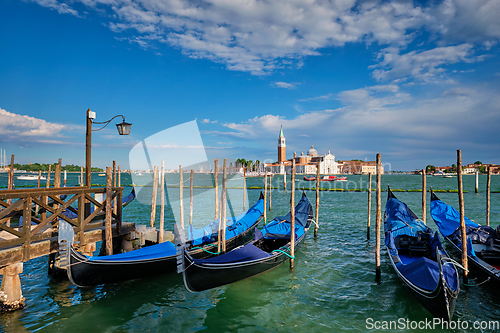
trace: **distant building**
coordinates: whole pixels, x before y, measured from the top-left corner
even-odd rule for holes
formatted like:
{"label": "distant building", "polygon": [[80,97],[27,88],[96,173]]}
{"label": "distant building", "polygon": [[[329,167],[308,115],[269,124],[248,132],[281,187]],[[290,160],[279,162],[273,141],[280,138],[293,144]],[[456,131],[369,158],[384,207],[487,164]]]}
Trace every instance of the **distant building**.
{"label": "distant building", "polygon": [[[338,162],[339,169],[341,174],[376,174],[376,161],[352,161],[344,160]],[[382,167],[381,174],[384,173],[383,169]]]}
{"label": "distant building", "polygon": [[278,142],[278,162],[276,163],[265,165],[265,170],[272,173],[279,174],[285,174],[283,173],[291,174],[292,162],[295,159],[296,169],[296,173],[301,174],[315,174],[317,171],[317,165],[319,164],[321,174],[337,174],[339,173],[334,154],[329,153],[324,155],[319,155],[312,145],[305,156],[303,152],[299,157],[295,152],[293,158],[286,160],[286,150],[285,139],[281,126]]}

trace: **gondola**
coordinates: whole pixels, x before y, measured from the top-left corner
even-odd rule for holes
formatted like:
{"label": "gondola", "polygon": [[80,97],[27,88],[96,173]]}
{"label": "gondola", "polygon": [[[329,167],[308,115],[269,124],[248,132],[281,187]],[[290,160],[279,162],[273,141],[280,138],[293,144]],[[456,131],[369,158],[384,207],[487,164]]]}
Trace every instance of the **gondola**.
{"label": "gondola", "polygon": [[[71,283],[78,286],[89,286],[116,282],[165,273],[174,272],[176,268],[176,249],[174,244],[168,241],[129,252],[104,256],[89,257],[77,252],[73,246],[74,230],[66,221],[60,221],[59,238],[59,252],[62,263],[66,268],[67,274]],[[251,240],[253,236],[254,229],[258,224],[264,209],[262,192],[259,200],[245,212],[235,218],[231,218],[233,223],[226,228],[227,249],[232,249]],[[212,243],[217,241],[217,233],[206,234],[206,230],[216,230],[218,225],[218,219],[201,230],[192,230],[191,237],[199,237],[190,239],[187,246],[191,255],[198,258],[204,258],[214,255],[217,250],[217,245]]]}
{"label": "gondola", "polygon": [[[470,268],[478,275],[482,278],[500,283],[500,225],[496,230],[486,225],[480,225],[464,216],[465,221],[467,238],[467,250],[468,262],[471,263]],[[459,212],[449,205],[440,200],[431,189],[431,196],[430,211],[432,217],[446,241],[450,244],[456,253],[462,254],[460,222],[460,216]]]}
{"label": "gondola", "polygon": [[[278,266],[290,258],[291,235],[291,212],[284,216],[279,216],[263,227],[262,232],[256,228],[254,240],[247,244],[221,255],[205,259],[196,259],[185,250],[181,250],[179,260],[183,265],[179,270],[183,271],[183,279],[186,289],[191,292],[198,292],[228,284],[268,271]],[[305,238],[313,218],[312,207],[304,192],[295,209],[295,250],[299,247]]]}
{"label": "gondola", "polygon": [[442,246],[437,232],[434,232],[428,227],[410,210],[406,204],[397,199],[389,188],[385,212],[385,243],[392,266],[403,283],[413,295],[434,317],[449,321],[453,315],[456,299],[459,293],[459,280],[458,273],[453,263]]}

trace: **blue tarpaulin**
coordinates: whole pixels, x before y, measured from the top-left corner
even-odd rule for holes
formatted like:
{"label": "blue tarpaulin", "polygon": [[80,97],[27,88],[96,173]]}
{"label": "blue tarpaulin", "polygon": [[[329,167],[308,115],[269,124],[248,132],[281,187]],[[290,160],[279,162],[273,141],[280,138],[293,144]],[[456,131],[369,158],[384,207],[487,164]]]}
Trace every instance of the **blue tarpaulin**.
{"label": "blue tarpaulin", "polygon": [[[259,199],[249,210],[236,217],[229,218],[226,222],[226,240],[241,234],[255,223],[263,213],[264,207],[263,199]],[[191,224],[187,229],[188,236],[188,241],[191,241],[194,246],[215,241],[217,240],[219,224],[219,220],[215,220],[215,221],[200,229],[195,229]]]}
{"label": "blue tarpaulin", "polygon": [[143,260],[166,257],[168,256],[175,255],[176,253],[175,245],[171,242],[162,243],[146,247],[136,250],[124,253],[105,256],[88,257],[89,261],[120,261]]}
{"label": "blue tarpaulin", "polygon": [[[430,209],[431,215],[443,236],[446,237],[454,233],[460,226],[460,215],[458,211],[451,206],[447,204],[440,200],[432,200],[430,204]],[[472,221],[465,216],[465,225],[476,228],[480,225]]]}
{"label": "blue tarpaulin", "polygon": [[[267,239],[290,239],[291,233],[291,213],[286,214],[288,215],[283,216],[279,216],[274,219],[265,226],[262,230],[263,235]],[[295,211],[295,230],[296,238],[300,237],[304,234],[307,223],[308,217],[312,209],[312,207],[309,201],[304,194],[296,206]]]}

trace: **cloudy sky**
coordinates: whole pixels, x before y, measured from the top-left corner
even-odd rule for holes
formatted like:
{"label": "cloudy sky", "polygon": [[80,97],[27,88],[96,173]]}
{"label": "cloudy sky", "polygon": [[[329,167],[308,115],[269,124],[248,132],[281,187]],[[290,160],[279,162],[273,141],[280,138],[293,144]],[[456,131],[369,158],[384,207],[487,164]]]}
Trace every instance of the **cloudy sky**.
{"label": "cloudy sky", "polygon": [[480,161],[500,164],[500,58],[500,1],[452,0],[433,1],[195,0],[1,0],[0,8],[0,146],[20,162],[54,162],[61,157],[64,164],[84,164],[85,116],[88,107],[97,114],[96,121],[104,121],[122,113],[133,125],[130,137],[117,136],[114,124],[93,134],[93,165],[103,167],[116,160],[126,169],[130,150],[135,144],[169,127],[196,120],[209,156],[268,160],[277,160],[277,138],[282,124],[286,140],[288,157],[314,146],[321,155],[330,151],[339,159],[374,159],[377,152],[395,170],[413,170],[429,164],[450,165],[456,162],[456,149],[462,149],[464,163]]}

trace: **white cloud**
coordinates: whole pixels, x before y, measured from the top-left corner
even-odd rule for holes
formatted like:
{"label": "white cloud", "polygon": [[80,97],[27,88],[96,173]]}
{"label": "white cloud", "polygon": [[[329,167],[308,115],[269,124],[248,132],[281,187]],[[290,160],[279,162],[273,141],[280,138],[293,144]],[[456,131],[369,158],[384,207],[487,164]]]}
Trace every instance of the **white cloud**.
{"label": "white cloud", "polygon": [[48,122],[44,120],[25,115],[21,115],[10,112],[0,108],[0,139],[7,141],[13,141],[18,140],[22,141],[51,142],[51,140],[47,141],[47,138],[62,137],[62,132],[72,129],[66,125]]}
{"label": "white cloud", "polygon": [[215,120],[211,121],[210,119],[204,119],[200,121],[205,124],[213,123],[217,123],[219,121]]}
{"label": "white cloud", "polygon": [[279,82],[275,82],[271,85],[279,88],[290,89],[295,89],[296,87],[296,83]]}
{"label": "white cloud", "polygon": [[69,14],[77,16],[79,16],[78,12],[65,3],[61,3],[56,0],[27,0],[37,3],[42,6],[48,8],[55,10],[59,13],[62,14]]}
{"label": "white cloud", "polygon": [[[500,38],[500,2],[496,0],[447,0],[417,5],[410,1],[359,1],[352,0],[318,1],[230,0],[207,0],[201,1],[179,0],[170,1],[158,0],[73,0],[74,9],[61,0],[29,0],[62,13],[78,15],[75,9],[78,2],[102,14],[111,31],[123,34],[123,38],[144,48],[156,48],[158,43],[165,43],[178,48],[189,57],[206,59],[223,64],[230,70],[249,72],[256,75],[264,75],[282,67],[299,68],[303,66],[305,57],[319,55],[324,47],[343,47],[346,43],[378,44],[387,48],[380,55],[382,61],[373,76],[380,80],[403,80],[414,74],[421,81],[433,80],[442,70],[442,65],[471,60],[473,45],[481,45],[486,51],[496,44]],[[431,33],[430,41],[440,46],[433,50],[408,52],[401,54],[414,39],[425,31]],[[426,66],[424,57],[431,63]]]}
{"label": "white cloud", "polygon": [[387,48],[381,51],[377,57],[382,61],[378,64],[369,68],[380,68],[373,71],[374,78],[380,81],[390,81],[399,82],[408,80],[410,78],[425,82],[436,81],[437,78],[442,77],[445,70],[444,66],[460,62],[471,63],[477,61],[481,61],[482,57],[472,57],[473,51],[473,45],[469,44],[462,44],[457,46],[439,47],[424,51],[413,51],[403,54],[399,54],[399,49],[393,47]]}

